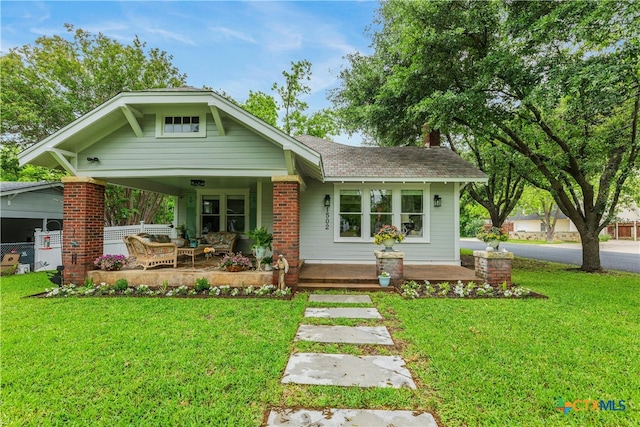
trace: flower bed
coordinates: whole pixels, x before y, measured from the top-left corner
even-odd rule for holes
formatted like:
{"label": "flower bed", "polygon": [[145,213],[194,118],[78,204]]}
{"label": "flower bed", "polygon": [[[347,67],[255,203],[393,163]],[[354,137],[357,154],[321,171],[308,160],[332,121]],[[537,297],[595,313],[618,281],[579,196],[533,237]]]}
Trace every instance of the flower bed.
{"label": "flower bed", "polygon": [[414,281],[408,281],[401,285],[400,290],[401,295],[406,299],[427,298],[435,298],[439,297],[444,298],[524,298],[528,297],[543,298],[548,297],[533,292],[527,288],[516,286],[509,287],[504,284],[500,286],[493,286],[487,283],[480,285],[474,282],[469,282],[465,284],[460,281],[454,284],[447,282],[432,284],[428,281],[421,283]]}
{"label": "flower bed", "polygon": [[36,295],[44,298],[65,297],[127,296],[166,297],[264,297],[290,299],[293,291],[288,287],[282,290],[271,284],[265,284],[259,287],[249,286],[240,288],[228,286],[206,286],[204,282],[199,279],[194,287],[185,286],[173,287],[165,286],[154,288],[146,285],[128,286],[125,279],[121,279],[111,286],[105,283],[96,284],[90,283],[80,286],[70,284],[51,289],[46,289],[44,293]]}

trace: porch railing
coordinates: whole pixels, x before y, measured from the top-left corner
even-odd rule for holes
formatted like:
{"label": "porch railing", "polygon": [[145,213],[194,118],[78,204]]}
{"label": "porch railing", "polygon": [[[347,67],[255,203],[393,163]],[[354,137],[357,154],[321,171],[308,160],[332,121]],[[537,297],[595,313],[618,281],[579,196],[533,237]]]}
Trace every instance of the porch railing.
{"label": "porch railing", "polygon": [[[109,227],[104,227],[104,233],[103,254],[128,255],[123,239],[125,235],[144,233],[159,235],[166,235],[172,238],[177,236],[176,230],[169,224],[146,224],[142,222],[136,225]],[[62,231],[36,231],[34,234],[34,263],[32,266],[32,271],[55,270],[58,265],[62,265]]]}

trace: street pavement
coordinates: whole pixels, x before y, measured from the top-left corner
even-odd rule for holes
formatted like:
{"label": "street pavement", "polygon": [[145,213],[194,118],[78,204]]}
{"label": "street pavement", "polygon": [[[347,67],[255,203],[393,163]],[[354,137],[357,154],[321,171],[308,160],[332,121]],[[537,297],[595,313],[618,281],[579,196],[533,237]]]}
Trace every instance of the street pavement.
{"label": "street pavement", "polygon": [[[579,266],[582,264],[582,249],[580,243],[544,244],[531,244],[502,242],[499,249],[505,249],[516,256],[568,264]],[[606,270],[616,270],[640,273],[640,241],[611,240],[600,244],[600,255],[602,268]],[[461,238],[460,247],[465,249],[482,250],[486,248],[486,243],[474,238]]]}

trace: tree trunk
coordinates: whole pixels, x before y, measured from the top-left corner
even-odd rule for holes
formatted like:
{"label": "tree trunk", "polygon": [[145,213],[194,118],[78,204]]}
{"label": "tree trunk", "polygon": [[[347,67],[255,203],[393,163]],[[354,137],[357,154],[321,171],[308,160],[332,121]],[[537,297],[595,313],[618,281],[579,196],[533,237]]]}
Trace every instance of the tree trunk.
{"label": "tree trunk", "polygon": [[580,269],[587,272],[595,272],[602,271],[601,262],[600,263],[599,239],[597,234],[593,236],[594,233],[580,233],[582,246],[582,265]]}

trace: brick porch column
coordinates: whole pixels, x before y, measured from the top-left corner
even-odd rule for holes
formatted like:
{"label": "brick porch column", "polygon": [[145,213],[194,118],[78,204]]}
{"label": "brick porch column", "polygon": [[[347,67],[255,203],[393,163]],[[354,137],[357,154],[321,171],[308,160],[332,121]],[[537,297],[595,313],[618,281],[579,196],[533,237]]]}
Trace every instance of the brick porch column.
{"label": "brick porch column", "polygon": [[512,261],[514,256],[512,252],[486,251],[476,251],[473,252],[475,260],[475,271],[477,276],[485,280],[485,282],[495,286],[500,285],[505,282],[509,288],[512,284],[511,274],[512,272]]}
{"label": "brick porch column", "polygon": [[[300,250],[300,192],[301,178],[295,175],[272,177],[273,187],[273,250],[274,264],[279,254],[283,254],[289,265],[289,272],[285,277],[286,285],[292,287],[297,285],[299,276]],[[273,283],[278,284],[278,271],[274,269]]]}
{"label": "brick porch column", "polygon": [[86,272],[93,269],[93,261],[103,254],[104,228],[105,190],[106,182],[88,177],[63,177],[62,181],[64,185],[62,261],[64,268],[64,283],[82,284],[86,276]]}

